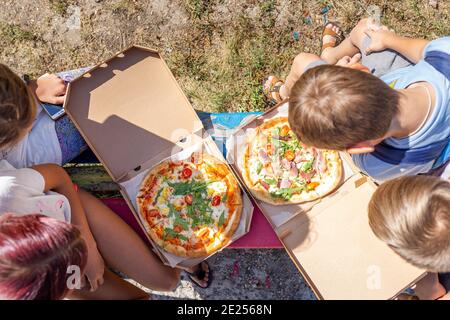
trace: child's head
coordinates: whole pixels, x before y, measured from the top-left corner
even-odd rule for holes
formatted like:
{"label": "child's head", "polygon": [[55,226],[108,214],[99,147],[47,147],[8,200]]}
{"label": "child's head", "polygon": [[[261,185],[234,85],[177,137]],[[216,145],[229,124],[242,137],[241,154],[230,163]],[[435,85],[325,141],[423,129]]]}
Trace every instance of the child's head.
{"label": "child's head", "polygon": [[21,140],[31,127],[36,113],[36,103],[32,94],[26,84],[12,71],[6,66],[0,63],[0,150],[12,146]]}
{"label": "child's head", "polygon": [[67,280],[71,274],[66,272],[69,266],[79,266],[82,275],[87,260],[87,249],[78,229],[70,224],[45,216],[36,214],[23,216],[17,216],[10,214],[5,214],[0,219],[0,299],[23,300],[51,300],[62,299],[68,292]]}
{"label": "child's head", "polygon": [[392,121],[398,110],[399,93],[392,89],[381,80],[368,73],[349,68],[331,65],[324,65],[307,70],[295,84],[292,89],[289,100],[289,123],[296,135],[306,144],[320,148],[336,150],[343,150],[357,148],[363,146],[370,147],[382,141],[389,129]]}
{"label": "child's head", "polygon": [[450,272],[450,183],[433,176],[410,176],[395,179],[382,184],[374,194],[369,204],[369,224],[377,237],[388,244],[396,253],[415,266],[434,272]]}

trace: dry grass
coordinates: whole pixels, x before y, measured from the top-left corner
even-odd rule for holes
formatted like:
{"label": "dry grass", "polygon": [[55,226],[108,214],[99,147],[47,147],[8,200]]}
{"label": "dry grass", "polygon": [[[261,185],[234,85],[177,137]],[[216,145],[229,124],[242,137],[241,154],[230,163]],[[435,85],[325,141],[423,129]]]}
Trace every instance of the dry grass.
{"label": "dry grass", "polygon": [[[75,68],[99,62],[132,43],[136,43],[160,49],[190,100],[197,109],[213,111],[238,111],[261,110],[266,106],[260,83],[266,75],[275,74],[284,77],[289,70],[290,64],[296,53],[303,51],[318,53],[323,22],[322,8],[326,5],[332,6],[326,17],[331,20],[338,20],[347,33],[360,18],[368,15],[366,8],[370,5],[378,5],[382,14],[382,22],[404,35],[431,39],[450,34],[450,3],[441,0],[439,8],[435,9],[428,5],[428,0],[389,1],[385,0],[357,1],[257,0],[155,0],[151,1],[117,0],[53,0],[25,1],[3,1],[0,7],[0,60],[20,72],[27,72],[36,76],[44,72]],[[80,14],[80,25],[74,27],[77,7]],[[299,33],[298,41],[292,37],[294,31]],[[308,25],[308,15],[312,21]]]}

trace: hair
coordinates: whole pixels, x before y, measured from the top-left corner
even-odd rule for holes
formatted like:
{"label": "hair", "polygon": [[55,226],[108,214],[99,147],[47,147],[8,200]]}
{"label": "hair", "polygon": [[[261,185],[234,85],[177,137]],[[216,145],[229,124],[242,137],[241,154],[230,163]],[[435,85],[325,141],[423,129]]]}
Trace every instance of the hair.
{"label": "hair", "polygon": [[42,215],[36,214],[21,216],[6,214],[0,217],[0,298],[15,300],[53,300],[62,299],[68,292],[67,280],[70,275],[67,271],[69,266],[79,266],[82,273],[86,265],[87,249],[84,241],[81,237],[80,231],[73,225]]}
{"label": "hair", "polygon": [[31,125],[36,113],[36,103],[33,96],[28,87],[17,75],[6,66],[0,63],[0,149],[2,149],[18,142],[24,129],[28,128]]}
{"label": "hair", "polygon": [[411,264],[429,271],[440,272],[450,272],[450,183],[434,176],[411,176],[398,178],[382,184],[375,192],[369,204],[369,224],[376,236],[383,241],[399,255]]}
{"label": "hair", "polygon": [[400,93],[390,87],[381,80],[369,73],[345,67],[330,65],[321,65],[306,71],[294,85],[289,98],[289,123],[294,132],[303,143],[319,148],[338,150],[343,150],[358,143],[383,137],[387,132],[395,115],[398,111]]}

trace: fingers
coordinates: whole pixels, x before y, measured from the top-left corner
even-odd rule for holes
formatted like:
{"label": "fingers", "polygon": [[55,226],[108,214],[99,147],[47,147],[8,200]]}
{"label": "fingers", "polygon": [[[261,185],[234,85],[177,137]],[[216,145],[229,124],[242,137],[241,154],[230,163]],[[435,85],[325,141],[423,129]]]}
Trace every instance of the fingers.
{"label": "fingers", "polygon": [[356,54],[350,59],[348,63],[351,65],[352,65],[359,62],[361,58],[361,54],[359,53]]}
{"label": "fingers", "polygon": [[91,280],[89,277],[88,279],[90,286],[90,291],[93,292],[97,290],[99,286],[103,285],[104,281],[104,279],[103,274],[98,276]]}
{"label": "fingers", "polygon": [[62,95],[60,96],[56,96],[52,98],[49,99],[51,104],[57,104],[55,105],[63,104],[65,100],[66,95]]}

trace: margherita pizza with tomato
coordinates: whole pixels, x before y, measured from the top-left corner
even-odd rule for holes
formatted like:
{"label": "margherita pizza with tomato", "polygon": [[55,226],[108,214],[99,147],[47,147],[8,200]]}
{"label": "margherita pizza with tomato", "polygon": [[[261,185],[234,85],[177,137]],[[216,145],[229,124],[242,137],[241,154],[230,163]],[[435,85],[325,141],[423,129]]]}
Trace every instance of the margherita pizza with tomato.
{"label": "margherita pizza with tomato", "polygon": [[235,178],[226,164],[209,154],[193,153],[188,159],[179,161],[166,160],[151,169],[142,182],[137,198],[137,202],[139,213],[145,224],[150,237],[167,252],[184,257],[198,257],[208,255],[228,244],[239,224],[242,210],[242,199],[241,190]]}
{"label": "margherita pizza with tomato", "polygon": [[321,150],[307,146],[299,141],[289,126],[287,117],[279,117],[267,121],[257,127],[247,143],[243,161],[243,179],[256,198],[269,203],[279,205],[300,203],[314,200],[326,195],[335,189],[341,181],[342,175],[342,164],[338,151]]}

